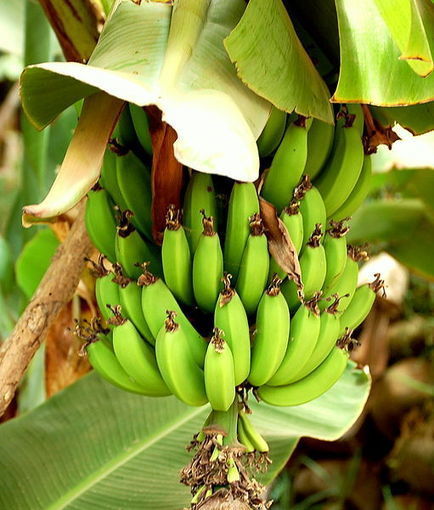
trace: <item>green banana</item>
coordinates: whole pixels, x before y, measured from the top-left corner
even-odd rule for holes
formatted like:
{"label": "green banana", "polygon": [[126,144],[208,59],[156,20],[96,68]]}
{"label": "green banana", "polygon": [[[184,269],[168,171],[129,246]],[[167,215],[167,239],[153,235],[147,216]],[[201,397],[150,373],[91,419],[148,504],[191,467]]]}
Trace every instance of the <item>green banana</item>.
{"label": "green banana", "polygon": [[116,357],[120,364],[127,374],[143,388],[147,395],[157,397],[170,395],[171,392],[161,377],[153,348],[148,345],[143,339],[131,321],[117,316],[115,325],[113,329],[113,346]]}
{"label": "green banana", "polygon": [[310,179],[314,179],[323,167],[330,153],[333,144],[334,132],[334,125],[323,122],[317,119],[313,119],[312,125],[308,132],[307,151],[307,159],[304,171],[305,174],[309,175]]}
{"label": "green banana", "polygon": [[347,351],[336,346],[324,361],[312,372],[304,378],[289,385],[276,387],[268,386],[264,386],[259,389],[257,393],[260,399],[271,405],[278,406],[291,406],[300,405],[315,399],[322,395],[336,383],[342,375],[345,370],[348,359],[348,355]]}
{"label": "green banana", "polygon": [[299,116],[297,120],[288,125],[282,141],[274,156],[261,191],[261,195],[275,206],[279,213],[288,204],[304,170],[307,158],[307,138],[311,120],[307,120],[305,117]]}
{"label": "green banana", "polygon": [[256,189],[253,183],[247,183],[235,182],[230,195],[224,247],[224,269],[231,274],[234,282],[236,282],[244,249],[250,232],[249,219],[253,214],[259,213],[259,203]]}
{"label": "green banana", "polygon": [[218,234],[215,232],[213,218],[206,216],[202,209],[203,221],[203,231],[199,240],[193,259],[193,270],[192,272],[194,296],[198,305],[202,310],[212,313],[214,310],[221,286],[221,282],[223,274],[223,255]]}
{"label": "green banana", "polygon": [[244,446],[246,454],[247,453],[252,453],[256,450],[249,438],[244,428],[244,427],[243,423],[241,419],[238,419],[237,426],[237,433],[238,439],[241,445]]}
{"label": "green banana", "polygon": [[341,316],[340,320],[341,328],[340,333],[343,334],[346,329],[353,330],[363,322],[369,313],[375,300],[377,292],[382,289],[384,289],[384,281],[380,279],[380,274],[376,272],[374,281],[368,284],[363,285],[355,290],[354,295],[345,311]]}
{"label": "green banana", "polygon": [[[288,206],[283,209],[280,218],[287,229],[290,238],[298,255],[301,249],[303,241],[303,218],[300,212],[300,204],[298,201],[292,200]],[[269,278],[270,282],[275,273],[282,279],[286,277],[286,273],[278,264],[273,257],[270,261]]]}
{"label": "green banana", "polygon": [[115,274],[109,271],[104,268],[103,260],[101,257],[99,265],[94,265],[95,272],[97,272],[97,276],[95,284],[95,295],[99,310],[102,316],[105,320],[109,320],[113,315],[112,311],[109,307],[114,307],[120,304],[119,286],[116,282]]}
{"label": "green banana", "polygon": [[350,195],[356,184],[362,169],[364,154],[364,149],[358,128],[352,124],[353,118],[348,114],[343,122],[338,120],[336,128],[334,142],[331,154],[325,166],[321,172],[316,183],[317,187],[323,198],[327,213],[327,217],[333,217],[334,213],[342,206]]}
{"label": "green banana", "polygon": [[320,309],[323,310],[327,307],[327,302],[336,294],[343,298],[340,302],[337,309],[337,313],[341,313],[345,311],[349,304],[353,296],[357,286],[359,268],[358,267],[358,262],[362,260],[366,260],[367,256],[366,252],[358,248],[348,244],[347,249],[347,255],[344,270],[340,276],[333,285],[328,287],[323,294],[323,298],[319,304]]}
{"label": "green banana", "polygon": [[361,138],[364,130],[364,115],[363,110],[361,105],[356,103],[346,103],[346,107],[348,114],[354,116],[353,126],[356,128]]}
{"label": "green banana", "polygon": [[[311,299],[315,293],[321,289],[326,275],[326,256],[324,248],[321,243],[322,233],[320,224],[317,224],[299,260],[303,285],[303,293],[304,299]],[[298,306],[300,301],[299,288],[293,280],[286,279],[282,287],[282,292],[287,302],[289,309],[292,310]]]}
{"label": "green banana", "polygon": [[152,141],[149,129],[149,122],[146,113],[143,108],[134,104],[130,103],[128,104],[131,118],[135,131],[137,137],[139,141],[141,146],[149,156],[153,153]]}
{"label": "green banana", "polygon": [[204,374],[202,370],[196,363],[189,348],[190,342],[188,338],[189,332],[186,331],[181,324],[176,323],[174,319],[176,312],[168,310],[166,319],[161,327],[156,339],[156,355],[158,367],[165,382],[173,394],[182,401],[187,404],[193,406],[201,406],[207,403],[207,398],[205,388]]}
{"label": "green banana", "polygon": [[236,387],[247,379],[250,369],[250,337],[249,326],[246,312],[239,296],[230,286],[231,275],[226,274],[224,280],[225,287],[221,292],[217,301],[214,313],[214,325],[225,332],[225,339],[230,348],[233,355]]}
{"label": "green banana", "polygon": [[261,435],[255,428],[252,423],[249,419],[246,412],[241,408],[238,415],[239,420],[239,424],[242,428],[244,430],[245,434],[252,445],[255,451],[262,453],[267,453],[269,450],[269,445]]}
{"label": "green banana", "polygon": [[[105,152],[101,172],[100,183],[104,189],[108,192],[115,204],[117,206],[122,210],[128,209],[118,184],[117,177],[117,161],[118,155],[108,148]],[[124,154],[124,150],[120,150],[119,153]],[[118,146],[112,146],[116,149]]]}
{"label": "green banana", "polygon": [[151,177],[149,169],[130,151],[126,154],[116,158],[116,172],[118,184],[123,197],[123,201],[126,205],[126,208],[132,212],[131,222],[138,231],[152,241],[152,229],[151,210],[152,202]]}
{"label": "green banana", "polygon": [[104,341],[100,338],[98,338],[94,341],[93,341],[87,345],[86,350],[89,362],[91,365],[100,376],[112,384],[124,390],[135,393],[142,394],[146,394],[143,388],[129,376],[121,366],[108,342]]}
{"label": "green banana", "polygon": [[159,276],[163,274],[161,258],[158,248],[142,239],[140,235],[130,222],[131,212],[127,209],[122,215],[115,240],[116,256],[117,260],[121,265],[125,274],[130,278],[137,279],[141,274],[140,264],[146,262],[150,262],[155,274]]}
{"label": "green banana", "polygon": [[333,214],[333,219],[340,220],[350,217],[361,205],[371,189],[372,173],[372,163],[370,155],[365,155],[361,172],[356,184],[351,193],[340,208]]}
{"label": "green banana", "polygon": [[205,356],[204,371],[206,394],[213,410],[222,411],[228,411],[235,398],[234,362],[232,353],[229,346],[225,341],[222,336],[224,332],[218,328],[214,328],[213,335],[208,345],[207,351]]}
{"label": "green banana", "polygon": [[301,251],[302,252],[311,234],[315,228],[316,224],[326,225],[326,209],[322,197],[317,188],[313,186],[308,175],[305,175],[297,187],[294,192],[294,199],[300,201],[300,210],[303,220],[303,241]]}
{"label": "green banana", "polygon": [[344,223],[344,221],[338,222],[331,220],[329,229],[327,229],[323,242],[326,259],[326,273],[322,288],[326,289],[334,284],[343,272],[345,267],[347,254],[347,244],[345,236],[348,233],[349,229]]}
{"label": "green banana", "polygon": [[119,299],[123,315],[132,322],[139,332],[149,343],[154,344],[155,340],[144,317],[141,304],[141,298],[142,290],[135,281],[124,276],[120,265],[116,263],[113,266],[113,270],[115,274],[114,280],[118,285]]}
{"label": "green banana", "polygon": [[259,303],[256,316],[256,333],[253,340],[251,359],[251,368],[248,380],[253,386],[260,386],[268,382],[278,369],[285,355],[287,347],[290,328],[290,314],[285,300],[280,291],[281,280],[276,277],[264,293]]}
{"label": "green banana", "polygon": [[193,171],[187,187],[184,198],[183,211],[183,222],[187,237],[190,244],[190,248],[192,255],[195,251],[203,229],[201,210],[204,210],[207,215],[213,217],[216,231],[218,227],[218,220],[216,199],[214,186],[211,174],[209,174]]}
{"label": "green banana", "polygon": [[236,289],[246,310],[247,314],[253,314],[256,310],[267,282],[268,276],[270,259],[268,251],[268,242],[265,234],[262,220],[259,214],[255,214],[249,219],[251,232],[247,240],[245,248],[242,256],[239,273],[236,285]]}
{"label": "green banana", "polygon": [[87,232],[94,246],[112,262],[116,260],[115,246],[116,226],[116,222],[114,216],[114,206],[106,190],[105,189],[94,190],[89,191],[87,197],[85,215],[85,223]]}
{"label": "green banana", "polygon": [[184,330],[191,353],[195,361],[199,366],[203,367],[207,344],[204,339],[194,328],[182,311],[174,296],[164,282],[149,272],[145,266],[143,272],[138,281],[139,286],[142,286],[142,308],[145,319],[154,338],[156,338],[165,320],[167,310],[173,310],[177,313],[178,321]]}
{"label": "green banana", "polygon": [[336,311],[340,298],[335,294],[335,300],[320,316],[320,328],[318,337],[313,351],[307,361],[300,370],[295,373],[291,378],[288,378],[287,383],[288,384],[301,379],[306,376],[314,370],[324,361],[335,345],[340,335],[340,321]]}
{"label": "green banana", "polygon": [[268,380],[267,384],[271,386],[280,386],[288,384],[289,381],[294,379],[309,359],[315,347],[320,331],[320,327],[321,323],[317,303],[320,295],[318,292],[311,300],[307,301],[300,306],[291,321],[291,329],[286,351],[281,363],[273,376]]}
{"label": "green banana", "polygon": [[284,134],[286,122],[287,113],[273,106],[272,107],[270,116],[262,132],[257,141],[258,150],[261,158],[268,156],[278,147]]}
{"label": "green banana", "polygon": [[166,217],[166,226],[163,239],[162,248],[162,262],[165,282],[176,298],[188,305],[192,305],[194,302],[192,280],[192,259],[189,244],[183,227],[180,221],[180,210],[176,210],[174,205],[170,205]]}

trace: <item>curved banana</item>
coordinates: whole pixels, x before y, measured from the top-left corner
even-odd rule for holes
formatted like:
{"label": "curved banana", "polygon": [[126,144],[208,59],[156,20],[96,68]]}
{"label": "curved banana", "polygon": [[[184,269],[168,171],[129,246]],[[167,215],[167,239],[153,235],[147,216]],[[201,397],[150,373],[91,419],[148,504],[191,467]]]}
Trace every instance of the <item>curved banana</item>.
{"label": "curved banana", "polygon": [[348,244],[347,249],[347,255],[344,269],[340,276],[333,285],[328,287],[323,294],[323,298],[319,303],[320,310],[324,310],[328,306],[327,302],[331,300],[335,294],[336,294],[342,297],[336,310],[340,314],[346,310],[350,303],[357,286],[359,268],[357,263],[362,260],[366,260],[367,256],[366,252],[358,248]]}
{"label": "curved banana", "polygon": [[151,210],[152,202],[151,177],[149,169],[130,151],[126,154],[116,158],[116,170],[117,180],[126,208],[132,212],[131,222],[138,231],[152,241],[152,219]]}
{"label": "curved banana", "polygon": [[281,141],[285,130],[286,120],[286,112],[280,110],[273,106],[272,105],[271,114],[262,132],[257,141],[258,150],[261,158],[268,156],[277,148]]}
{"label": "curved banana", "polygon": [[132,122],[136,135],[141,146],[149,156],[153,153],[152,141],[149,129],[149,122],[146,113],[143,108],[132,103],[129,103],[129,109]]}
{"label": "curved banana", "polygon": [[349,229],[344,223],[344,221],[338,222],[331,220],[329,229],[327,229],[323,242],[326,259],[326,273],[322,288],[326,289],[334,284],[343,272],[345,267],[347,254],[347,243],[345,237],[349,230]]}
{"label": "curved banana", "polygon": [[248,380],[253,386],[260,386],[268,382],[278,369],[285,355],[287,347],[290,328],[290,314],[285,300],[280,291],[281,279],[275,278],[264,293],[259,303],[256,318],[256,333],[253,339],[251,358],[251,368]]}
{"label": "curved banana", "polygon": [[[303,218],[300,212],[300,204],[298,201],[292,200],[288,206],[283,209],[280,218],[286,227],[291,240],[298,255],[299,254],[303,243]],[[286,277],[286,273],[278,264],[273,257],[270,261],[269,278],[270,282],[275,273],[282,279]]]}
{"label": "curved banana", "polygon": [[190,246],[191,253],[194,254],[203,229],[201,209],[208,215],[213,217],[216,231],[218,227],[218,217],[215,190],[211,174],[192,171],[191,177],[188,184],[184,197],[183,212],[183,223]]}
{"label": "curved banana", "polygon": [[231,350],[234,362],[235,384],[237,386],[246,380],[249,374],[250,368],[250,337],[249,326],[246,312],[239,296],[230,286],[231,275],[226,274],[224,280],[225,287],[221,292],[217,301],[214,313],[214,325],[225,332],[225,339]]}
{"label": "curved banana", "polygon": [[154,344],[155,340],[144,317],[141,304],[141,298],[142,290],[135,281],[125,277],[119,264],[114,264],[113,269],[115,276],[114,280],[118,285],[119,298],[123,316],[131,321],[140,333],[149,343]]}
{"label": "curved banana", "polygon": [[365,155],[361,172],[354,188],[351,193],[340,208],[333,214],[333,219],[338,221],[351,216],[361,205],[367,196],[371,188],[372,174],[372,163],[370,155]]}
{"label": "curved banana", "polygon": [[85,215],[85,224],[87,232],[94,246],[112,262],[115,262],[116,258],[115,248],[116,222],[114,216],[114,205],[111,200],[107,191],[103,189],[93,191],[89,191],[87,197]]}
{"label": "curved banana", "polygon": [[353,330],[363,322],[369,313],[374,303],[377,293],[382,289],[384,289],[384,281],[380,279],[380,274],[376,272],[374,281],[357,288],[351,301],[346,309],[340,318],[341,329],[340,330],[340,334],[344,333],[346,329]]}
{"label": "curved banana", "polygon": [[252,423],[244,410],[239,410],[239,425],[241,425],[243,430],[244,430],[245,434],[255,450],[261,453],[265,453],[269,451],[269,445],[261,435],[254,427]]}
{"label": "curved banana", "polygon": [[173,394],[182,401],[187,404],[193,406],[202,406],[208,402],[205,389],[204,374],[202,370],[196,363],[189,348],[188,332],[184,330],[181,324],[176,323],[174,319],[176,313],[168,310],[166,319],[161,327],[156,339],[156,355],[158,367],[165,382]]}
{"label": "curved banana", "polygon": [[120,364],[127,374],[137,382],[144,390],[148,396],[153,396],[157,397],[170,395],[171,392],[161,377],[153,348],[146,343],[134,326],[132,322],[127,319],[120,319],[118,316],[118,322],[113,329],[113,347],[116,357]]}
{"label": "curved banana", "polygon": [[329,155],[333,144],[334,132],[334,126],[314,118],[308,133],[307,161],[304,169],[304,173],[309,176],[311,180],[316,177],[323,167]]}
{"label": "curved banana", "polygon": [[234,284],[238,276],[241,260],[247,240],[250,234],[249,219],[252,215],[259,213],[259,203],[256,189],[253,183],[247,183],[235,182],[230,195],[224,247],[224,269],[233,276]]}
{"label": "curved banana", "polygon": [[273,158],[271,165],[265,178],[265,182],[261,191],[261,195],[275,206],[279,213],[288,203],[291,199],[294,189],[297,185],[304,170],[307,158],[307,142],[308,132],[311,121],[300,115],[297,120],[288,125],[282,141]]}
{"label": "curved banana", "polygon": [[203,337],[198,333],[184,314],[172,293],[162,280],[150,273],[145,267],[144,271],[138,281],[139,286],[142,286],[142,308],[145,319],[154,338],[156,338],[165,320],[167,310],[172,310],[176,312],[178,321],[185,333],[190,351],[195,361],[199,366],[203,367],[207,345]]}
{"label": "curved banana", "polygon": [[268,242],[264,232],[264,228],[262,220],[259,214],[254,214],[250,219],[250,228],[251,232],[247,240],[245,248],[242,256],[239,273],[236,285],[236,289],[246,310],[247,314],[252,314],[256,311],[257,307],[267,283],[269,268],[270,257],[268,251]]}
{"label": "curved banana", "polygon": [[203,221],[203,230],[195,251],[193,261],[193,272],[192,270],[194,296],[199,307],[203,310],[210,313],[214,311],[216,303],[222,284],[221,284],[223,273],[223,255],[218,234],[214,230],[213,218],[205,216],[205,212],[202,209]]}
{"label": "curved banana", "polygon": [[222,411],[228,411],[235,398],[234,362],[232,353],[229,346],[225,341],[222,336],[224,332],[218,328],[214,328],[213,335],[208,345],[204,366],[204,373],[206,394],[213,410]]}
{"label": "curved banana", "polygon": [[[303,285],[303,293],[305,301],[310,299],[322,288],[326,272],[326,256],[324,248],[321,243],[322,233],[320,224],[317,224],[307,243],[305,248],[299,260]],[[282,292],[287,302],[289,309],[293,310],[300,304],[299,289],[294,281],[287,279],[282,286]]]}
{"label": "curved banana", "polygon": [[[120,189],[117,179],[117,160],[119,156],[109,149],[107,149],[105,153],[99,181],[103,188],[108,192],[115,204],[117,206],[122,210],[128,209]],[[125,152],[121,151],[122,155]]]}
{"label": "curved banana", "polygon": [[91,365],[100,376],[112,384],[126,391],[141,394],[146,394],[145,390],[127,374],[118,361],[109,343],[100,339],[96,339],[87,345],[86,350],[89,362]]}
{"label": "curved banana", "polygon": [[316,182],[316,185],[322,196],[326,209],[327,217],[333,217],[334,213],[341,207],[350,195],[356,184],[362,169],[364,154],[364,149],[358,128],[352,124],[352,116],[346,116],[344,122],[338,120],[336,128],[334,142],[331,154],[325,166],[321,172]]}
{"label": "curved banana", "polygon": [[308,175],[305,175],[297,187],[294,192],[294,199],[300,201],[299,209],[303,219],[303,241],[301,249],[301,254],[303,251],[305,246],[308,241],[311,234],[315,228],[316,224],[326,225],[326,211],[323,199],[317,188],[313,186]]}
{"label": "curved banana", "polygon": [[184,229],[181,224],[180,219],[180,210],[176,210],[174,205],[170,205],[166,217],[166,227],[164,233],[162,247],[162,262],[165,282],[176,298],[188,305],[192,305],[194,302],[192,280],[192,259],[189,244]]}
{"label": "curved banana", "polygon": [[340,336],[340,321],[336,311],[340,299],[336,294],[334,302],[320,315],[320,328],[318,337],[313,351],[307,361],[303,366],[301,370],[288,380],[288,384],[301,379],[306,376],[318,367],[326,358],[336,344],[337,341]]}
{"label": "curved banana", "polygon": [[317,305],[319,294],[315,297],[301,305],[291,320],[291,329],[287,348],[282,361],[277,370],[267,383],[269,386],[279,386],[288,384],[288,381],[293,380],[302,369],[304,365],[309,359],[316,345],[320,330],[320,325],[319,310]]}
{"label": "curved banana", "polygon": [[121,112],[117,125],[115,128],[113,135],[119,145],[119,150],[125,153],[136,148],[139,142],[138,141],[130,113],[130,111],[126,102],[125,105]]}
{"label": "curved banana", "polygon": [[244,446],[246,454],[247,453],[252,453],[256,450],[249,438],[244,428],[244,427],[243,423],[241,419],[238,419],[237,426],[237,432],[238,440],[242,446]]}
{"label": "curved banana", "polygon": [[263,401],[271,405],[278,406],[291,406],[300,405],[315,399],[319,397],[334,385],[340,378],[344,372],[348,361],[348,353],[341,348],[335,347],[324,361],[312,372],[302,379],[289,385],[276,387],[266,386],[259,388],[258,395]]}
{"label": "curved banana", "polygon": [[130,222],[131,212],[127,210],[122,213],[120,224],[117,229],[117,234],[115,240],[116,258],[121,265],[125,274],[130,278],[135,279],[139,278],[141,274],[140,264],[146,262],[150,262],[153,269],[156,275],[161,276],[163,273],[161,260],[161,256],[157,247],[145,241],[140,235]]}
{"label": "curved banana", "polygon": [[116,282],[115,274],[104,269],[104,272],[101,272],[97,278],[95,284],[95,295],[99,310],[102,316],[107,322],[113,315],[112,311],[110,307],[114,307],[120,304],[119,286]]}

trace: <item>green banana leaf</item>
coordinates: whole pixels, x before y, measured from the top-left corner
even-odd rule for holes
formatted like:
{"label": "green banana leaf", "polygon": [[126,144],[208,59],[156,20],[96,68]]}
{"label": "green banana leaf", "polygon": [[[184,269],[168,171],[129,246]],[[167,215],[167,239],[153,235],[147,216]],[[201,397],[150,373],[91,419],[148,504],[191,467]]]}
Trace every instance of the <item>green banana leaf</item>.
{"label": "green banana leaf", "polygon": [[[430,218],[432,218],[432,206],[431,193],[433,189],[431,172],[423,169],[420,174],[415,174],[415,183],[410,179],[403,188],[405,194],[409,196],[421,196],[421,198],[409,198],[367,201],[354,215],[350,224],[351,228],[348,237],[349,242],[356,243],[368,242],[377,244],[404,265],[417,274],[429,280],[434,280],[434,265],[431,260],[434,252],[434,224]],[[418,188],[424,187],[424,194],[419,194]],[[428,200],[429,206],[423,200]]]}
{"label": "green banana leaf", "polygon": [[[424,78],[415,73],[406,60],[401,59],[402,52],[396,43],[389,29],[391,19],[401,15],[399,8],[388,6],[394,12],[388,16],[389,26],[385,21],[377,5],[377,0],[366,0],[362,2],[351,0],[336,0],[340,38],[341,58],[341,67],[337,88],[332,98],[333,102],[353,102],[371,104],[383,106],[402,106],[428,102],[434,100],[434,72]],[[430,15],[427,24],[427,30],[431,24]],[[411,38],[408,44],[413,45],[415,39]]]}
{"label": "green banana leaf", "polygon": [[[95,374],[90,374],[28,414],[0,426],[0,466],[2,473],[0,508],[11,510],[52,510],[64,508],[85,510],[98,508],[122,510],[147,509],[178,510],[189,503],[189,491],[178,482],[180,470],[192,456],[185,449],[193,434],[200,429],[209,410],[208,406],[197,408],[188,407],[173,398],[153,399],[126,393],[104,382]],[[269,483],[283,466],[295,447],[298,437],[306,435],[332,440],[341,436],[354,422],[362,410],[369,392],[370,378],[364,371],[354,370],[352,362],[341,380],[323,396],[305,405],[292,408],[276,408],[261,404],[253,404],[253,422],[269,441],[273,463],[267,473],[260,478],[263,483]]]}
{"label": "green banana leaf", "polygon": [[389,30],[392,37],[401,52],[400,59],[405,60],[412,69],[415,72],[423,77],[429,75],[433,69],[434,31],[434,4],[425,0],[394,0],[393,5],[387,0],[375,0],[378,9]]}
{"label": "green banana leaf", "polygon": [[16,262],[15,270],[17,283],[28,299],[30,299],[38,286],[41,280],[51,263],[51,260],[60,244],[54,233],[49,228],[45,228],[37,233],[24,247]]}
{"label": "green banana leaf", "polygon": [[105,24],[103,31],[87,65],[74,62],[64,63],[49,63],[26,68],[21,79],[23,108],[39,129],[48,124],[68,105],[99,90],[139,106],[155,104],[162,110],[164,119],[176,130],[178,137],[174,145],[175,156],[184,164],[202,171],[227,175],[240,180],[256,180],[259,169],[259,159],[255,142],[267,121],[271,107],[270,103],[251,91],[236,75],[236,69],[225,52],[223,41],[240,20],[245,7],[244,0],[212,0],[179,0],[173,8],[169,4],[145,2],[138,5],[129,1],[120,1]]}
{"label": "green banana leaf", "polygon": [[[295,111],[302,115],[315,117],[329,123],[333,123],[333,111],[329,102],[329,91],[303,47],[281,0],[250,0],[241,21],[225,40],[225,46],[232,61],[236,65],[239,76],[250,88],[273,103],[276,107],[289,112]],[[269,37],[271,29],[273,36]]]}
{"label": "green banana leaf", "polygon": [[422,134],[430,131],[434,129],[434,102],[430,102],[424,104],[402,107],[392,107],[388,108],[382,107],[372,107],[371,111],[374,117],[378,119],[384,126],[393,126],[396,122],[416,135]]}

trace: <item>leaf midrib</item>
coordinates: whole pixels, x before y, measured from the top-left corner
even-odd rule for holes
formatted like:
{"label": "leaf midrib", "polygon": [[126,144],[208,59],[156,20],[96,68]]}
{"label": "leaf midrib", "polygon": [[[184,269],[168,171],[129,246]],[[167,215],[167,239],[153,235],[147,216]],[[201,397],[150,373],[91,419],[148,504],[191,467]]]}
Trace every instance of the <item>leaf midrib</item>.
{"label": "leaf midrib", "polygon": [[137,444],[135,448],[119,455],[110,461],[106,463],[101,467],[79,483],[79,484],[68,491],[60,498],[45,509],[48,510],[59,510],[64,508],[71,502],[78,498],[90,488],[116,469],[127,462],[131,458],[137,455],[184,424],[191,419],[203,412],[203,407],[198,408],[193,408],[192,412],[184,415],[183,419],[175,422],[168,428],[162,432],[156,434]]}

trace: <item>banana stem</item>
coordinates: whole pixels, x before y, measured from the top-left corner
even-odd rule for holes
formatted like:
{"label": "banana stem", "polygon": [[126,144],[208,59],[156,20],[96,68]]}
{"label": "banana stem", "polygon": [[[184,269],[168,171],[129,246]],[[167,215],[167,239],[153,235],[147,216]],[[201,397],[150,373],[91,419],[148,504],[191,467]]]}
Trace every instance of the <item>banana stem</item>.
{"label": "banana stem", "polygon": [[224,436],[223,443],[225,446],[237,444],[237,424],[239,408],[238,403],[236,398],[228,410],[229,411],[213,411],[211,414],[211,418],[208,426],[210,429],[214,428],[217,430],[221,430],[224,432]]}

